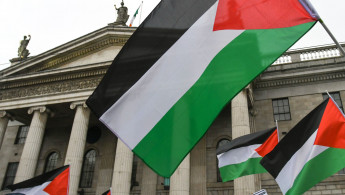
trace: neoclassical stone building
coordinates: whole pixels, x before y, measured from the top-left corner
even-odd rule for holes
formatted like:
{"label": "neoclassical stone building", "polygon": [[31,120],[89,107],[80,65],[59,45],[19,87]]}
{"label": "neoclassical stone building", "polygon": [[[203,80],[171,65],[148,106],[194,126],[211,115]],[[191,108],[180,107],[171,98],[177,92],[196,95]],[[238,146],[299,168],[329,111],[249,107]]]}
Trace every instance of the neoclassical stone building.
{"label": "neoclassical stone building", "polygon": [[[154,173],[139,159],[128,150],[121,141],[101,124],[86,106],[84,102],[93,91],[122,47],[135,30],[135,28],[121,27],[110,24],[105,27],[95,31],[43,53],[12,64],[9,68],[0,71],[0,173],[1,195],[7,192],[6,185],[25,180],[66,164],[71,164],[70,187],[70,194],[100,195],[112,186],[113,194],[147,194],[152,195],[179,194],[208,195],[239,194],[246,195],[265,188],[270,195],[281,194],[277,185],[270,175],[266,174],[244,177],[231,182],[221,183],[217,167],[216,148],[232,139],[245,134],[269,128],[275,125],[275,119],[279,120],[279,129],[282,136],[323,100],[326,89],[330,92],[341,106],[345,104],[345,58],[340,56],[335,46],[326,46],[288,52],[237,96],[221,112],[205,136],[189,154],[171,178],[163,178]],[[345,194],[345,174],[341,171],[310,190],[307,194]]]}

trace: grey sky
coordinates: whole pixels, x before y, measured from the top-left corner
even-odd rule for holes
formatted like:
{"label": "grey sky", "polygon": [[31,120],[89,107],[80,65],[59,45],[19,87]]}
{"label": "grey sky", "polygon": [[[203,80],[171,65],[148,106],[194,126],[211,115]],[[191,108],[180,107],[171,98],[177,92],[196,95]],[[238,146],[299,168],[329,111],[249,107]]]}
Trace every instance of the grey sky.
{"label": "grey sky", "polygon": [[[114,4],[120,6],[121,0],[103,0],[99,1],[93,0],[61,0],[57,1],[47,0],[0,0],[0,70],[9,66],[9,59],[17,57],[17,50],[21,39],[22,41],[24,35],[30,34],[32,38],[28,46],[30,52],[30,56],[34,56],[91,32],[103,27],[110,23],[114,22],[116,18],[116,12],[114,8]],[[339,42],[345,42],[345,14],[344,10],[345,4],[345,0],[310,0]],[[300,48],[328,44],[332,44],[333,42],[322,28],[320,24],[318,24],[294,46],[292,48]],[[149,14],[154,7],[158,4],[159,0],[144,0],[143,7],[143,11],[141,15],[141,22]],[[125,5],[129,8],[130,19],[142,0],[125,0]],[[134,26],[138,26],[139,15],[134,22]]]}

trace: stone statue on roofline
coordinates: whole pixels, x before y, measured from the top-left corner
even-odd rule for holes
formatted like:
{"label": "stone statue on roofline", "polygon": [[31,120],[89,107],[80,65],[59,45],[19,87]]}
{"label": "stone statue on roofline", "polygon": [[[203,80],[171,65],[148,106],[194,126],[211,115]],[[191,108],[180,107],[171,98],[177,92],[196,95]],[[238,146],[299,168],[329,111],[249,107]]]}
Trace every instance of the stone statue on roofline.
{"label": "stone statue on roofline", "polygon": [[20,41],[20,45],[18,49],[18,57],[21,59],[26,59],[29,55],[30,54],[28,49],[27,48],[28,45],[31,38],[30,34],[29,36],[28,34],[29,39],[27,39],[27,36],[24,36],[23,40]]}
{"label": "stone statue on roofline", "polygon": [[[29,55],[30,54],[28,49],[27,48],[28,45],[30,41],[31,37],[29,34],[28,36],[24,36],[23,40],[20,41],[20,45],[18,49],[18,57],[8,60],[11,62],[11,66],[12,65],[16,64],[22,61],[27,59]],[[28,37],[29,39],[26,38]]]}
{"label": "stone statue on roofline", "polygon": [[128,12],[128,8],[124,6],[124,4],[123,0],[122,0],[121,5],[121,7],[117,8],[116,5],[114,5],[116,10],[117,10],[117,18],[114,24],[120,26],[126,26],[126,22],[127,22],[129,17]]}

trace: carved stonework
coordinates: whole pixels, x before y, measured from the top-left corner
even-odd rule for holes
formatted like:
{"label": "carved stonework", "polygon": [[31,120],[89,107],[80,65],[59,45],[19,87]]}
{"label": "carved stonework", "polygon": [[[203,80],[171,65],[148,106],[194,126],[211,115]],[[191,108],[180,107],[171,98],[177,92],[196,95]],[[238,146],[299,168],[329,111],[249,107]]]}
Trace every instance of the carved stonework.
{"label": "carved stonework", "polygon": [[0,118],[5,118],[5,117],[12,121],[14,120],[13,115],[12,115],[9,113],[5,111],[1,110],[0,111]]}
{"label": "carved stonework", "polygon": [[245,88],[246,92],[248,101],[248,106],[249,108],[253,108],[254,106],[254,96],[253,92],[252,87],[253,86],[249,85]]}
{"label": "carved stonework", "polygon": [[116,5],[114,5],[116,10],[117,10],[117,18],[114,24],[117,25],[122,26],[126,26],[126,22],[127,22],[129,17],[128,13],[128,9],[124,4],[123,0],[122,0],[121,5],[121,7],[117,8]]}
{"label": "carved stonework", "polygon": [[3,117],[7,116],[7,112],[5,111],[1,111],[0,109],[0,118],[5,118]]}
{"label": "carved stonework", "polygon": [[[103,67],[96,70],[94,70],[86,72],[80,72],[71,74],[67,74],[56,76],[52,76],[44,78],[32,80],[26,81],[28,80],[22,80],[18,82],[6,83],[0,86],[0,91],[7,89],[24,87],[28,87],[32,85],[37,85],[47,83],[55,82],[59,82],[68,80],[77,79],[88,77],[97,76],[103,76],[106,72],[108,67]],[[1,97],[1,92],[0,95]]]}
{"label": "carved stonework", "polygon": [[82,106],[83,108],[87,108],[87,106],[85,102],[86,101],[79,101],[77,102],[72,102],[70,105],[70,109],[72,109],[72,110],[79,106]]}
{"label": "carved stonework", "polygon": [[345,77],[345,72],[341,72],[339,73],[332,73],[320,75],[316,75],[305,77],[297,78],[293,78],[282,80],[262,81],[258,80],[255,86],[256,89],[267,88],[275,87],[286,86],[298,85],[308,83],[317,82],[329,80],[335,80],[344,79]]}
{"label": "carved stonework", "polygon": [[32,107],[28,109],[28,114],[31,114],[35,111],[39,111],[40,113],[44,113],[45,112],[49,113],[51,111],[45,106],[34,106],[36,107]]}
{"label": "carved stonework", "polygon": [[38,97],[46,95],[50,95],[54,94],[55,95],[68,92],[76,92],[78,91],[87,89],[88,90],[92,90],[97,87],[98,83],[99,83],[103,76],[99,76],[95,78],[87,78],[75,80],[68,80],[57,82],[50,83],[46,83],[39,85],[31,86],[27,87],[23,87],[19,89],[17,88],[12,89],[2,90],[0,94],[0,100],[5,100],[21,98],[34,97]]}
{"label": "carved stonework", "polygon": [[24,36],[23,40],[20,41],[20,45],[18,49],[18,57],[21,59],[26,59],[28,56],[30,54],[28,49],[27,48],[28,45],[30,41],[31,37],[32,36],[28,35],[29,39],[27,39],[27,36]]}
{"label": "carved stonework", "polygon": [[250,108],[252,109],[249,109],[249,112],[252,117],[254,117],[258,114],[258,110],[254,108]]}

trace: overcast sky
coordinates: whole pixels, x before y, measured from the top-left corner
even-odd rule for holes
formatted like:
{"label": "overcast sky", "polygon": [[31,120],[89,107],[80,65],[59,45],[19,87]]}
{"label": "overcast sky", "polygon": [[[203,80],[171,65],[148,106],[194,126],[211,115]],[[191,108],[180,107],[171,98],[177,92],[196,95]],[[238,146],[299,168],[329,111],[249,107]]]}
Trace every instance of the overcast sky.
{"label": "overcast sky", "polygon": [[[114,8],[114,4],[120,6],[121,0],[58,0],[0,0],[0,70],[9,66],[9,59],[16,58],[20,40],[22,40],[24,35],[31,35],[31,40],[27,48],[32,56],[37,55],[51,49],[84,35],[103,27],[116,20],[116,12]],[[345,42],[345,0],[310,0],[339,42]],[[319,23],[314,28],[297,43],[292,49],[315,46],[333,43]],[[141,18],[142,21],[161,0],[144,0]],[[125,0],[125,5],[129,10],[130,19],[140,4],[142,0]],[[139,15],[134,22],[134,26],[138,26],[139,22]]]}

